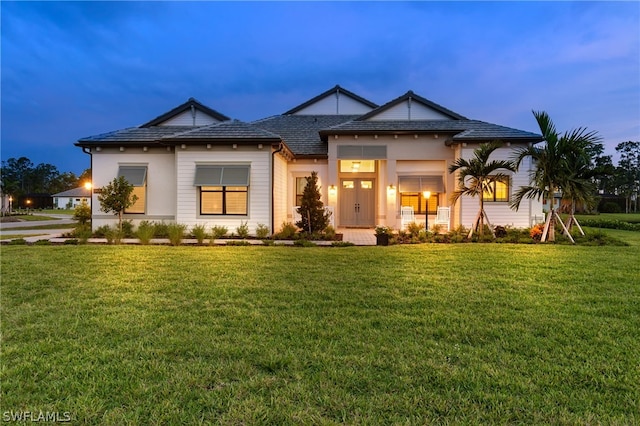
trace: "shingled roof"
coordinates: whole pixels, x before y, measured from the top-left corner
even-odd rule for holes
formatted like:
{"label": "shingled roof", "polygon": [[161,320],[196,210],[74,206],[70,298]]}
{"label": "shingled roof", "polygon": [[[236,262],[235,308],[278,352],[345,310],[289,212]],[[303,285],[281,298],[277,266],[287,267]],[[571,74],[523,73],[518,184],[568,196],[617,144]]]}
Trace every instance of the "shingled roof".
{"label": "shingled roof", "polygon": [[437,133],[450,135],[450,141],[487,141],[499,139],[504,140],[517,140],[535,142],[542,141],[542,136],[534,133],[497,125],[476,120],[462,119],[464,120],[433,120],[397,121],[393,120],[377,121],[367,121],[355,120],[325,129],[320,132],[322,136],[352,134],[390,134]]}
{"label": "shingled roof", "polygon": [[356,115],[279,115],[252,122],[253,125],[262,129],[278,134],[296,156],[326,157],[328,153],[327,148],[326,139],[322,140],[321,133],[322,129],[330,128],[339,124],[352,121],[359,116]]}
{"label": "shingled roof", "polygon": [[267,142],[280,142],[281,138],[276,134],[270,132],[248,123],[237,120],[232,120],[196,128],[169,136],[163,138],[163,142],[195,142],[218,141],[259,140]]}
{"label": "shingled roof", "polygon": [[219,121],[225,121],[230,120],[230,118],[206,106],[193,98],[189,98],[186,102],[142,125],[139,127],[149,127],[156,126],[171,118],[191,109],[192,107],[203,112]]}

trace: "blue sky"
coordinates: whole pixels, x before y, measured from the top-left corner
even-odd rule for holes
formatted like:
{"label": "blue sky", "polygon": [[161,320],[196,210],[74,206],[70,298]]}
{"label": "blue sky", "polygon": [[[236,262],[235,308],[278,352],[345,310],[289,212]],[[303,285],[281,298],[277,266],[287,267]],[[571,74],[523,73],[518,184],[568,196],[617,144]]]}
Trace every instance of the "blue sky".
{"label": "blue sky", "polygon": [[600,132],[608,154],[615,154],[614,146],[626,140],[640,140],[640,2],[129,2],[1,2],[1,116],[2,160],[26,155],[36,164],[44,162],[78,174],[89,166],[89,157],[73,145],[79,138],[142,124],[192,97],[232,118],[248,121],[282,113],[337,84],[380,105],[411,90],[464,116],[529,131],[538,131],[531,110],[547,110],[560,131],[583,127]]}

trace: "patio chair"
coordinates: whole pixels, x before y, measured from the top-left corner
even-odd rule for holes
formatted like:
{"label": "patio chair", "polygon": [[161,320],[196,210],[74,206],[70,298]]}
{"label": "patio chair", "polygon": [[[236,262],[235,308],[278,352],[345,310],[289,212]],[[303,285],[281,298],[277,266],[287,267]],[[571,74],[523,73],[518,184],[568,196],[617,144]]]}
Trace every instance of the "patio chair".
{"label": "patio chair", "polygon": [[438,207],[435,221],[435,225],[440,225],[446,227],[446,231],[449,232],[450,228],[450,207]]}
{"label": "patio chair", "polygon": [[415,219],[414,210],[412,206],[402,206],[401,209],[401,229],[405,231],[409,223],[415,222]]}

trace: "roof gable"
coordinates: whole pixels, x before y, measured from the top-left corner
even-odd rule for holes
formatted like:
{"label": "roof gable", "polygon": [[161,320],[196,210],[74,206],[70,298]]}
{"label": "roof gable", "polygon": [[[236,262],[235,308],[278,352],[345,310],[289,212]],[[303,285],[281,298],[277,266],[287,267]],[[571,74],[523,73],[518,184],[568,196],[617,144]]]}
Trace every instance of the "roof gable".
{"label": "roof gable", "polygon": [[354,115],[365,114],[378,107],[378,105],[359,96],[337,85],[336,86],[284,113],[283,115]]}
{"label": "roof gable", "polygon": [[189,98],[186,102],[161,115],[150,121],[140,126],[144,128],[154,126],[198,126],[214,124],[215,123],[230,120],[230,118],[204,105],[193,98]]}
{"label": "roof gable", "polygon": [[412,91],[408,91],[407,93],[368,113],[357,119],[359,121],[375,121],[379,120],[388,121],[437,120],[463,120],[467,118],[463,116],[445,108],[416,94]]}

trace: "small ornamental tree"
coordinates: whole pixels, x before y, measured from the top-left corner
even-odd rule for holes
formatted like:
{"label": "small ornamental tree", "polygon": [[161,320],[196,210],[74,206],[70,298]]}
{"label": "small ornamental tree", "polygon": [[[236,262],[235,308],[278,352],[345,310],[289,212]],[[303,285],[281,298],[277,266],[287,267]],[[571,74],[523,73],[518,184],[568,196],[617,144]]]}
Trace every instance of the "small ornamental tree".
{"label": "small ornamental tree", "polygon": [[310,176],[306,177],[306,185],[303,192],[302,198],[298,212],[301,216],[301,220],[295,223],[299,228],[310,233],[317,232],[321,232],[325,230],[329,224],[330,217],[331,213],[326,211],[321,200],[320,188],[317,183],[317,172],[313,171]]}
{"label": "small ornamental tree", "polygon": [[120,233],[122,230],[122,217],[125,209],[131,206],[137,201],[138,197],[132,194],[134,186],[127,182],[123,175],[118,178],[114,178],[108,185],[102,187],[98,199],[101,205],[101,212],[118,214]]}

